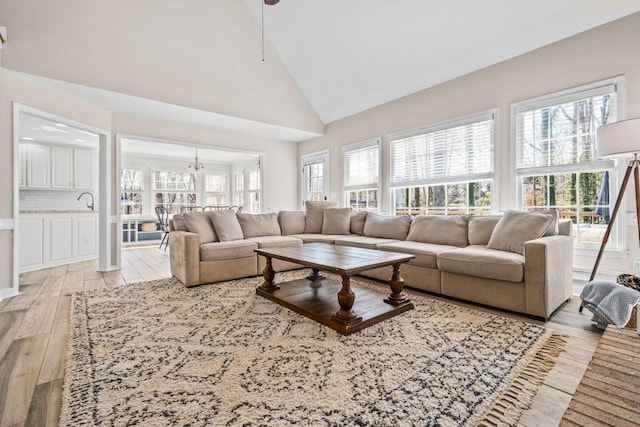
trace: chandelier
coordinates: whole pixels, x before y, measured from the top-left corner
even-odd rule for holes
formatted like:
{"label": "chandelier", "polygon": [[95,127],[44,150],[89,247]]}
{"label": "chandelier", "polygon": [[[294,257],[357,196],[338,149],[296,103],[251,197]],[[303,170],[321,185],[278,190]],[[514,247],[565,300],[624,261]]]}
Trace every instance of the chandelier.
{"label": "chandelier", "polygon": [[195,161],[189,163],[189,170],[191,170],[197,173],[198,172],[202,170],[204,170],[204,164],[198,160],[198,151],[196,147],[196,152]]}

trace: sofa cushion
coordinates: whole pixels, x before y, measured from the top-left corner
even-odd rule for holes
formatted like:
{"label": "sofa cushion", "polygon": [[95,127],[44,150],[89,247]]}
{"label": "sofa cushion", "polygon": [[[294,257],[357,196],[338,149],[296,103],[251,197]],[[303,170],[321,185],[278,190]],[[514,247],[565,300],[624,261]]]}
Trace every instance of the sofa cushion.
{"label": "sofa cushion", "polygon": [[364,230],[367,214],[366,210],[361,212],[355,212],[351,214],[350,227],[350,232],[354,234],[360,235],[364,235]]}
{"label": "sofa cushion", "polygon": [[220,241],[230,241],[243,239],[243,233],[236,214],[232,211],[224,210],[226,211],[215,211],[209,212],[216,233]]}
{"label": "sofa cushion", "polygon": [[461,247],[467,246],[468,228],[468,217],[465,215],[419,215],[412,219],[408,235],[405,240],[420,242]]}
{"label": "sofa cushion", "polygon": [[183,216],[182,214],[175,214],[172,218],[173,225],[173,229],[176,231],[189,231]]}
{"label": "sofa cushion", "polygon": [[278,221],[278,213],[255,214],[237,213],[236,215],[241,228],[244,238],[263,236],[281,236],[281,231]]}
{"label": "sofa cushion", "polygon": [[399,240],[405,240],[407,236],[411,222],[411,218],[409,215],[391,216],[385,216],[369,213],[366,218],[364,229],[364,235],[370,237]]}
{"label": "sofa cushion", "polygon": [[208,243],[200,245],[200,262],[223,260],[240,258],[258,255],[253,251],[258,248],[258,243],[247,240],[234,240],[236,241],[216,242]]}
{"label": "sofa cushion", "polygon": [[524,254],[524,242],[538,238],[543,235],[553,220],[551,215],[537,213],[533,213],[511,210],[507,210],[497,224],[493,231],[490,239],[487,245],[488,248]]}
{"label": "sofa cushion", "polygon": [[338,202],[328,201],[305,201],[305,224],[304,233],[322,233],[323,220],[324,216],[324,209],[329,208],[338,208]]}
{"label": "sofa cushion", "polygon": [[302,245],[303,241],[297,238],[289,236],[262,236],[260,237],[252,237],[245,240],[249,241],[254,242],[258,245],[258,248],[283,247],[290,246]]}
{"label": "sofa cushion", "polygon": [[351,208],[325,208],[323,216],[322,234],[343,235],[350,235]]}
{"label": "sofa cushion", "polygon": [[443,271],[476,277],[514,282],[522,282],[524,279],[524,256],[520,254],[487,248],[486,246],[472,245],[466,247],[442,252],[438,254],[438,268]]}
{"label": "sofa cushion", "polygon": [[278,215],[278,219],[280,226],[282,235],[301,234],[305,232],[305,211],[280,211]]}
{"label": "sofa cushion", "polygon": [[189,232],[198,234],[199,242],[200,244],[220,241],[212,223],[209,213],[205,212],[188,212],[183,215],[184,221]]}
{"label": "sofa cushion", "polygon": [[289,235],[291,237],[295,237],[301,239],[305,244],[310,243],[323,243],[334,244],[336,239],[344,238],[346,235],[334,235],[311,233],[304,233],[300,234]]}
{"label": "sofa cushion", "polygon": [[416,257],[408,263],[415,265],[428,268],[437,269],[437,255],[440,253],[448,250],[457,249],[457,246],[444,245],[438,244],[425,243],[410,241],[402,241],[398,242],[378,245],[379,250],[394,252],[411,254]]}
{"label": "sofa cushion", "polygon": [[502,216],[500,215],[491,215],[489,216],[473,216],[469,217],[468,232],[468,241],[470,245],[487,245],[490,239],[492,232]]}
{"label": "sofa cushion", "polygon": [[362,236],[343,236],[339,237],[335,237],[334,244],[338,245],[357,247],[369,249],[378,249],[378,246],[384,244],[397,242],[397,239],[392,239],[378,238]]}

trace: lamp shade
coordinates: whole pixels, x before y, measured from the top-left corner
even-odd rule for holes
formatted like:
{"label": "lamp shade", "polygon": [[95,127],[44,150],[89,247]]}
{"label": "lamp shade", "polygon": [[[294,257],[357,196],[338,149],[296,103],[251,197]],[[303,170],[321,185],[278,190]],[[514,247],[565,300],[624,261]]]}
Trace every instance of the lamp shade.
{"label": "lamp shade", "polygon": [[631,119],[620,121],[599,127],[596,131],[596,149],[599,157],[609,157],[624,156],[625,154],[640,153],[640,118]]}

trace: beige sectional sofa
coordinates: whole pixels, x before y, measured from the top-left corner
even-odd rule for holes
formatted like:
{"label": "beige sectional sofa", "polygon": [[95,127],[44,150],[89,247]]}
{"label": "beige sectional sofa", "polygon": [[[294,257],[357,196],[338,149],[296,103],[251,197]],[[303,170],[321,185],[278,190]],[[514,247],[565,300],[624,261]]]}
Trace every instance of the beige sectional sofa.
{"label": "beige sectional sofa", "polygon": [[[572,262],[573,244],[570,221],[559,221],[555,212],[531,213],[508,211],[502,216],[387,216],[351,212],[326,202],[310,202],[305,210],[256,215],[227,212],[202,212],[185,214],[183,218],[175,217],[170,226],[170,258],[172,274],[188,287],[196,285],[261,274],[266,262],[253,251],[257,248],[296,245],[318,242],[413,254],[416,258],[401,267],[401,274],[408,287],[547,319],[572,293]],[[391,267],[366,271],[363,275],[387,281],[391,275]],[[295,264],[274,260],[274,270],[281,271],[300,267]]]}

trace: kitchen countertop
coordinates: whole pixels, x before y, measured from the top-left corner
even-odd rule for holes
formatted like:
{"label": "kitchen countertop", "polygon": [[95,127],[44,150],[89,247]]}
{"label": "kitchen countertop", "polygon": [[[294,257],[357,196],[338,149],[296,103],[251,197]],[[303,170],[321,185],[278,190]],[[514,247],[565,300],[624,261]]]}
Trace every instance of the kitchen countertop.
{"label": "kitchen countertop", "polygon": [[88,209],[82,210],[48,210],[45,209],[41,210],[20,210],[19,213],[24,214],[30,214],[53,213],[73,213],[92,214],[96,214],[99,212],[95,210],[92,210],[94,211]]}

